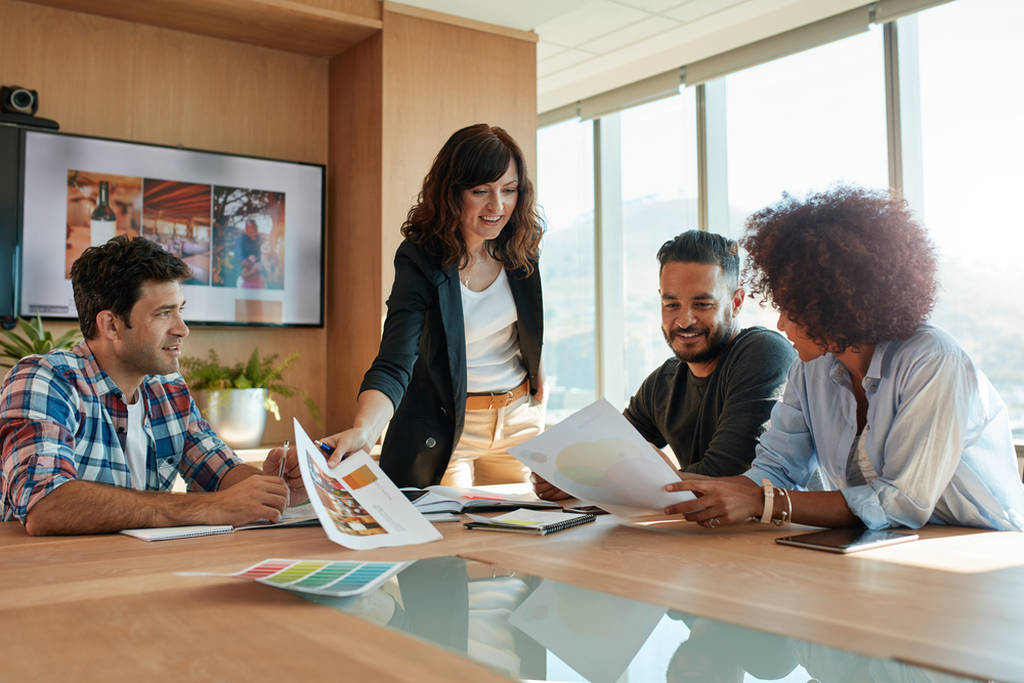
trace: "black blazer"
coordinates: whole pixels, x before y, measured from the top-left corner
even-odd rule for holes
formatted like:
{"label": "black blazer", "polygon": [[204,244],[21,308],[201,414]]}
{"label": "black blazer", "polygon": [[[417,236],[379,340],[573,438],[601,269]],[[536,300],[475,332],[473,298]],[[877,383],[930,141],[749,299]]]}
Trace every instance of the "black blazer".
{"label": "black blazer", "polygon": [[[406,240],[397,249],[394,263],[395,275],[378,355],[365,375],[360,390],[376,389],[388,396],[396,408],[382,447],[381,467],[398,486],[423,486],[439,483],[463,430],[466,396],[466,345],[460,285],[456,266],[443,268],[439,257],[416,243]],[[528,277],[522,269],[508,272],[508,279],[517,310],[519,342],[533,394],[537,391],[543,332],[543,312],[540,274],[534,263],[534,270]]]}

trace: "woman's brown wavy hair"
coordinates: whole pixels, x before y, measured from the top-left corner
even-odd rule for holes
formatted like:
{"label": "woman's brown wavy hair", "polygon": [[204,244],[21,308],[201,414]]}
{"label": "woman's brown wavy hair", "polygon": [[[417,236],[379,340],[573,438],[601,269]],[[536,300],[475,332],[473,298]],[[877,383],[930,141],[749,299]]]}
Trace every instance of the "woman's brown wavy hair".
{"label": "woman's brown wavy hair", "polygon": [[934,306],[937,286],[935,248],[922,227],[914,220],[905,202],[886,191],[840,186],[826,192],[811,195],[803,202],[785,194],[780,202],[756,212],[747,220],[745,236],[740,243],[749,255],[744,274],[751,293],[773,304],[804,328],[811,340],[840,352],[850,347],[909,337],[928,316]]}
{"label": "woman's brown wavy hair", "polygon": [[539,255],[539,243],[543,233],[542,222],[537,210],[534,190],[522,152],[510,135],[502,128],[485,124],[477,124],[457,130],[442,147],[424,180],[417,202],[410,210],[402,227],[403,236],[439,254],[445,267],[456,265],[460,268],[468,264],[469,256],[459,227],[461,218],[461,199],[463,191],[502,178],[511,160],[515,161],[518,177],[518,193],[516,205],[508,222],[499,235],[487,245],[490,254],[508,269],[522,268],[530,274]]}

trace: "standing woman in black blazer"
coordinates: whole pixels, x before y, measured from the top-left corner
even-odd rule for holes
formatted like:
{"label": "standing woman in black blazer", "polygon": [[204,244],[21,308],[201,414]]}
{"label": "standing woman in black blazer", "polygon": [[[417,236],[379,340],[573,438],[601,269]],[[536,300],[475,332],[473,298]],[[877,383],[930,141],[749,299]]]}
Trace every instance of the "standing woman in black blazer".
{"label": "standing woman in black blazer", "polygon": [[543,329],[542,292],[537,262],[543,227],[536,209],[534,189],[520,148],[504,129],[478,123],[455,132],[438,153],[402,228],[404,239],[394,258],[395,274],[379,351],[361,385],[353,427],[323,440],[336,450],[329,463],[336,464],[344,454],[370,449],[390,420],[381,455],[381,468],[400,486],[422,486],[439,483],[461,486],[526,480],[529,474],[505,449],[539,433],[544,424],[544,380],[540,365]]}

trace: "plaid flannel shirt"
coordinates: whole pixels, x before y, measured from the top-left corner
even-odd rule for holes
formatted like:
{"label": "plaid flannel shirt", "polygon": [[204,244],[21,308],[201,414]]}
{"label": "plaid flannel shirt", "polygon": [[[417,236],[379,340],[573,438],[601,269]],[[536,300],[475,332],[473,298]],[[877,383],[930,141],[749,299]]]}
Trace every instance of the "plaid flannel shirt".
{"label": "plaid flannel shirt", "polygon": [[[123,394],[97,362],[85,341],[70,351],[58,351],[23,359],[9,372],[0,391],[0,520],[24,519],[33,505],[59,486],[75,479],[133,488],[124,446],[127,434],[127,410]],[[144,429],[148,443],[146,490],[166,491],[171,488],[176,474],[180,474],[191,490],[216,491],[223,476],[242,461],[220,440],[200,414],[180,374],[161,376],[147,374],[139,388],[146,406]]]}

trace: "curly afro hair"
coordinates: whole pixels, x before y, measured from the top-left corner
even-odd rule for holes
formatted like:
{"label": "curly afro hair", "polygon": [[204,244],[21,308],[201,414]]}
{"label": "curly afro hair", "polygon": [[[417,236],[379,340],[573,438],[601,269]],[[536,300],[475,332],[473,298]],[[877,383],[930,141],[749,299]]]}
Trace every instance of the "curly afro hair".
{"label": "curly afro hair", "polygon": [[870,345],[886,340],[907,338],[928,316],[934,306],[937,286],[935,248],[922,227],[913,219],[905,202],[886,191],[840,186],[826,192],[810,195],[802,202],[784,193],[782,200],[753,214],[746,222],[746,234],[740,243],[749,254],[744,274],[752,294],[772,303],[801,326],[812,340],[840,352],[851,346]]}

